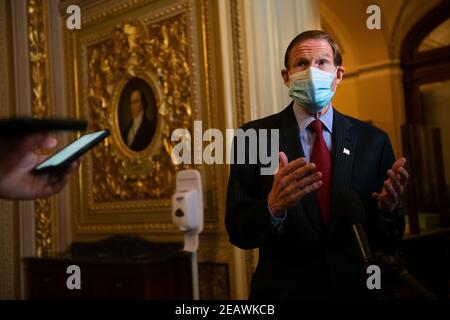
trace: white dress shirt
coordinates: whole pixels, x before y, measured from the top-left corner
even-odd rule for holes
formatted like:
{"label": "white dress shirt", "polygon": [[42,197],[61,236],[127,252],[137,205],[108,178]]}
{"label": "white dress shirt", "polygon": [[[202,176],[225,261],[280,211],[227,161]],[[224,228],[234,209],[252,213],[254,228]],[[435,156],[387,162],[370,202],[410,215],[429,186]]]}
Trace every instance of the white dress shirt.
{"label": "white dress shirt", "polygon": [[[294,113],[298,124],[299,130],[299,137],[305,156],[307,162],[310,163],[310,158],[312,151],[312,147],[314,144],[316,133],[307,127],[315,120],[315,117],[306,112],[303,108],[294,101],[293,108]],[[325,113],[318,118],[323,124],[323,129],[322,133],[327,147],[331,154],[332,151],[332,140],[333,118],[333,108],[331,104],[326,113]],[[271,212],[272,224],[278,226],[285,220],[287,216],[287,212],[285,211],[282,217],[275,217]],[[296,159],[288,159],[289,163],[290,162]],[[269,209],[270,212],[270,206]]]}
{"label": "white dress shirt", "polygon": [[[299,135],[302,147],[305,154],[306,161],[309,163],[312,151],[312,147],[314,144],[316,133],[307,127],[315,120],[315,117],[309,114],[300,106],[294,101],[293,109],[299,128]],[[323,134],[324,140],[329,151],[332,152],[332,140],[333,118],[333,108],[331,104],[326,113],[320,116],[319,120],[323,123]],[[289,159],[288,158],[289,162],[296,159]]]}
{"label": "white dress shirt", "polygon": [[127,145],[130,146],[131,146],[133,142],[137,132],[143,120],[143,111],[141,111],[134,119],[133,117],[133,122],[129,131],[127,139]]}

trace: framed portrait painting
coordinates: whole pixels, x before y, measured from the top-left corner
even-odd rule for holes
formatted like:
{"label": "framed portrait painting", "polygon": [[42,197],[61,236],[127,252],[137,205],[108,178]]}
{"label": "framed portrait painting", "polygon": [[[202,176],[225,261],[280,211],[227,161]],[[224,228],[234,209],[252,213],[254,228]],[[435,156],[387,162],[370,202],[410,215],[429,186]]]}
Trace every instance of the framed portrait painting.
{"label": "framed portrait painting", "polygon": [[204,127],[217,127],[214,67],[213,41],[211,35],[211,13],[208,1],[194,0],[164,1],[152,1],[148,0],[104,10],[105,14],[86,16],[81,30],[67,34],[72,62],[70,93],[74,107],[73,114],[87,119],[91,130],[109,128],[112,134],[84,158],[79,177],[73,184],[74,234],[129,233],[155,231],[175,231],[170,214],[171,198],[175,188],[175,179],[177,171],[186,168],[195,168],[201,171],[204,186],[205,228],[215,228],[217,221],[217,212],[219,197],[218,184],[220,177],[215,166],[197,165],[176,165],[172,162],[171,153],[176,143],[171,140],[171,135],[178,127],[192,132],[194,121],[202,120]]}
{"label": "framed portrait painting", "polygon": [[117,113],[118,121],[118,126],[121,134],[122,140],[127,147],[131,150],[137,152],[145,150],[150,144],[155,133],[157,122],[157,103],[155,93],[149,84],[144,80],[135,76],[127,83],[120,94]]}

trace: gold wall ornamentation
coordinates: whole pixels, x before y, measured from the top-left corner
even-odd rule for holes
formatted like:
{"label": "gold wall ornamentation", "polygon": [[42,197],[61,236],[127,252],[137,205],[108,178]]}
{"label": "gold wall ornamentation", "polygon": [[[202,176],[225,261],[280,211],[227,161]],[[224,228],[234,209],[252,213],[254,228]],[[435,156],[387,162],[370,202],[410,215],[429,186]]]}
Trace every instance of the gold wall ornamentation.
{"label": "gold wall ornamentation", "polygon": [[[82,26],[90,26],[97,23],[100,20],[121,14],[125,14],[130,11],[148,4],[160,1],[162,0],[144,0],[122,1],[122,3],[118,2],[117,5],[112,6],[101,2],[102,0],[77,0],[79,1],[78,5],[82,8],[92,6],[96,6],[95,1],[100,2],[100,6],[102,6],[102,10],[98,13],[90,15],[82,15]],[[73,0],[61,0],[59,7],[61,15],[66,15],[66,9],[68,5],[75,4]]]}
{"label": "gold wall ornamentation", "polygon": [[[47,13],[47,8],[44,0],[28,0],[27,6],[28,20],[28,39],[29,51],[30,73],[32,93],[31,97],[32,115],[36,118],[44,118],[51,115],[51,105],[49,84],[50,84],[48,53],[48,36],[47,21],[46,17]],[[35,219],[36,241],[36,256],[43,256],[51,254],[54,250],[55,224],[54,217],[53,202],[53,198],[35,199]]]}
{"label": "gold wall ornamentation", "polygon": [[[222,111],[221,102],[218,98],[217,77],[218,71],[216,68],[220,59],[216,56],[217,37],[214,30],[215,30],[213,23],[217,19],[218,15],[217,11],[214,11],[212,3],[215,0],[200,0],[201,20],[201,34],[203,54],[204,82],[204,90],[207,122],[210,128],[220,128],[218,117],[219,111]],[[208,182],[212,191],[211,202],[214,207],[210,208],[215,222],[214,228],[219,230],[220,226],[216,223],[219,215],[219,202],[224,207],[225,199],[222,195],[226,192],[226,181],[221,180],[216,165],[214,169],[209,171]],[[225,187],[221,192],[219,191],[221,187]],[[209,230],[207,224],[205,229]]]}
{"label": "gold wall ornamentation", "polygon": [[53,229],[54,227],[52,211],[53,213],[53,202],[51,198],[43,198],[35,200],[35,215],[36,249],[36,256],[41,257],[49,255],[54,252]]}
{"label": "gold wall ornamentation", "polygon": [[46,8],[43,0],[28,0],[28,4],[27,8],[28,12],[28,31],[29,49],[30,71],[32,86],[32,113],[34,117],[39,118],[49,117],[51,111],[49,107],[49,97],[50,93],[48,89],[49,82],[48,61],[48,51],[46,19],[45,20]]}
{"label": "gold wall ornamentation", "polygon": [[[134,201],[167,198],[173,194],[176,171],[171,160],[172,149],[171,132],[178,128],[184,128],[192,132],[192,111],[189,79],[191,71],[188,61],[186,16],[181,14],[145,27],[140,21],[136,20],[123,22],[114,28],[114,38],[99,43],[88,47],[88,102],[93,129],[111,128],[112,136],[96,148],[92,158],[93,166],[93,188],[88,201],[92,204],[120,201]],[[156,91],[158,115],[157,120],[158,128],[151,144],[143,151],[135,152],[128,148],[122,138],[119,126],[119,97],[125,84],[134,78],[144,79]]]}
{"label": "gold wall ornamentation", "polygon": [[[198,168],[204,176],[206,196],[205,228],[215,228],[217,211],[217,192],[214,178],[216,167],[199,165],[174,165],[171,156],[173,148],[178,142],[171,142],[172,132],[179,128],[187,129],[193,135],[193,120],[202,120],[205,128],[213,127],[214,112],[209,110],[211,106],[210,97],[200,79],[211,72],[206,65],[202,65],[202,21],[199,1],[169,1],[166,7],[161,7],[161,2],[147,1],[125,11],[110,9],[112,16],[97,20],[89,18],[90,23],[78,32],[69,34],[74,70],[72,69],[74,102],[76,110],[71,113],[88,119],[92,130],[108,128],[112,134],[95,148],[84,160],[79,179],[74,185],[75,233],[144,232],[150,230],[175,230],[170,217],[171,197],[175,189],[175,178],[178,170],[186,168]],[[121,130],[119,116],[123,89],[134,79],[139,79],[148,84],[156,98],[157,117],[155,132],[150,144],[144,150],[134,151],[127,146]]]}
{"label": "gold wall ornamentation", "polygon": [[236,93],[237,121],[239,127],[250,120],[249,115],[249,97],[247,83],[246,79],[248,79],[247,72],[246,72],[245,39],[243,27],[243,13],[242,2],[237,0],[231,0],[230,4],[231,14],[231,26],[233,49],[233,62]]}
{"label": "gold wall ornamentation", "polygon": [[[251,120],[250,117],[248,83],[248,75],[246,67],[247,61],[245,42],[244,18],[243,15],[242,1],[235,0],[231,0],[230,4],[231,16],[231,30],[233,42],[232,50],[233,54],[234,79],[236,106],[236,115],[237,125],[240,126]],[[258,249],[245,250],[245,261],[247,279],[249,287],[257,263]]]}

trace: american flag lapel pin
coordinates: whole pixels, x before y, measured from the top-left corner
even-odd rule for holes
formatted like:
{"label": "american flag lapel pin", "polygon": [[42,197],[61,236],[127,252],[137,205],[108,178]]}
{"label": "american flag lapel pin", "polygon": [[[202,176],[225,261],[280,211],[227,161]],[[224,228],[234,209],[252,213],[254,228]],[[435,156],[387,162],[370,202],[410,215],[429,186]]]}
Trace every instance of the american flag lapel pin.
{"label": "american flag lapel pin", "polygon": [[350,155],[350,151],[346,148],[344,148],[343,151],[344,154],[349,155]]}

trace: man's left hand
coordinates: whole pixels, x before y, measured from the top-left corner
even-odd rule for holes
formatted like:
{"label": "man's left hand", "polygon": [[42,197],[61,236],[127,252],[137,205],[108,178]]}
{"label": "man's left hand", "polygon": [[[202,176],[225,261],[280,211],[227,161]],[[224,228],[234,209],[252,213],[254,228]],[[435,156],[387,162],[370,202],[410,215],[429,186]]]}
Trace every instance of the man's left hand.
{"label": "man's left hand", "polygon": [[380,193],[373,192],[372,197],[378,201],[378,207],[381,211],[388,212],[393,212],[399,202],[401,196],[405,190],[409,175],[404,167],[406,163],[406,159],[402,157],[395,162],[390,170],[387,171],[388,178],[384,182],[383,187]]}

